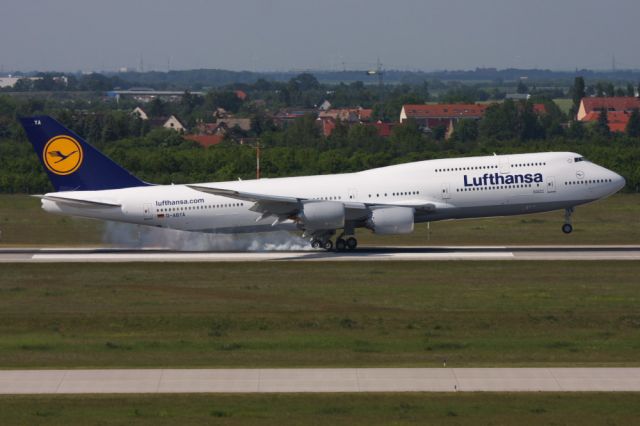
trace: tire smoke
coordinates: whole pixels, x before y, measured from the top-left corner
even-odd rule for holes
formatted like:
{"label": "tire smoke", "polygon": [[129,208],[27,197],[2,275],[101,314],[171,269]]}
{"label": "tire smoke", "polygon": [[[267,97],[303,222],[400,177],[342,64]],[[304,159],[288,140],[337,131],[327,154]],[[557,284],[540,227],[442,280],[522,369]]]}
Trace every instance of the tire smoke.
{"label": "tire smoke", "polygon": [[268,251],[311,250],[309,243],[300,237],[284,231],[278,231],[267,233],[233,234],[212,234],[192,232],[114,222],[106,222],[103,237],[103,242],[114,246],[126,248],[142,248],[165,249],[180,251]]}

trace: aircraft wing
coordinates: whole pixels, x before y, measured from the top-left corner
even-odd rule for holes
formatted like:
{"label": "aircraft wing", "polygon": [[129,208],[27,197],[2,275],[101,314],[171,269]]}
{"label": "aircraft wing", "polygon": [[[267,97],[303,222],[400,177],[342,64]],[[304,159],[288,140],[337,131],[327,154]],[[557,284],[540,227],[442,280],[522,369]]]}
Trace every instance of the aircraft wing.
{"label": "aircraft wing", "polygon": [[196,185],[186,185],[191,189],[215,195],[246,201],[250,201],[255,203],[250,210],[261,213],[265,216],[272,215],[287,215],[296,213],[300,207],[300,202],[306,199],[301,198],[253,193],[219,188],[215,188]]}
{"label": "aircraft wing", "polygon": [[[195,185],[186,185],[191,189],[215,195],[227,197],[245,201],[250,201],[255,203],[250,210],[260,213],[265,217],[269,215],[275,215],[280,216],[297,214],[301,208],[301,204],[308,200],[307,198],[292,197],[253,193],[227,189],[217,188]],[[400,200],[394,203],[384,202],[350,202],[348,201],[342,202],[351,217],[366,216],[369,210],[373,208],[394,207],[408,207],[428,212],[435,211],[438,207],[438,203],[431,202],[421,199],[413,200]]]}
{"label": "aircraft wing", "polygon": [[408,207],[423,211],[432,212],[442,207],[437,203],[419,199],[413,200],[400,200],[394,203],[387,203],[383,202],[379,203],[366,203],[367,206],[372,207]]}
{"label": "aircraft wing", "polygon": [[85,199],[80,199],[67,197],[48,195],[35,195],[35,197],[42,199],[64,204],[75,207],[82,208],[112,208],[121,207],[121,204],[101,201],[97,201]]}

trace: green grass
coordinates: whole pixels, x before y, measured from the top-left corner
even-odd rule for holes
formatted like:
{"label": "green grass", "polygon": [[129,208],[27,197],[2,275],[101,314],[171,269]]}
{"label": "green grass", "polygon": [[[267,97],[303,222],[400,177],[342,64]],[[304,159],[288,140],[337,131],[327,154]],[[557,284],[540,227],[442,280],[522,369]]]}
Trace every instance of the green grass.
{"label": "green grass", "polygon": [[[495,244],[502,245],[525,244],[640,244],[640,194],[619,194],[608,199],[577,208],[574,217],[574,232],[570,235],[563,235],[560,229],[565,214],[561,211],[530,215],[496,218],[434,222],[430,224],[418,224],[414,233],[408,235],[386,236],[373,235],[369,230],[358,230],[358,237],[361,245],[440,245],[461,244],[482,245]],[[73,218],[49,214],[41,211],[38,199],[22,195],[0,195],[0,246],[52,246],[81,245],[94,246],[102,244],[103,223],[99,221]]]}
{"label": "green grass", "polygon": [[367,231],[358,233],[359,242],[364,245],[526,245],[617,244],[640,244],[640,194],[618,194],[610,198],[586,205],[577,207],[573,217],[574,230],[572,234],[566,235],[561,232],[561,226],[564,222],[564,211],[558,211],[528,215],[467,220],[459,220],[432,222],[429,227],[425,224],[417,225],[414,233],[406,235],[388,236],[376,236]]}
{"label": "green grass", "polygon": [[177,264],[0,264],[0,364],[3,368],[106,367],[196,367],[391,366],[440,366],[445,358],[448,366],[639,366],[640,325],[638,281],[640,262],[432,262]]}
{"label": "green grass", "polygon": [[95,220],[80,219],[46,213],[41,208],[39,199],[24,195],[14,195],[0,194],[0,246],[19,246],[94,245],[101,244],[102,238],[103,222]]}
{"label": "green grass", "polygon": [[49,396],[0,396],[0,409],[3,425],[136,424],[162,425],[167,424],[195,425],[206,424],[234,425],[301,424],[359,425],[382,424],[432,424],[453,425],[504,424],[536,424],[627,425],[636,424],[640,415],[640,394],[627,393],[537,394],[494,394],[490,393],[426,394],[307,394],[243,395],[205,395]]}

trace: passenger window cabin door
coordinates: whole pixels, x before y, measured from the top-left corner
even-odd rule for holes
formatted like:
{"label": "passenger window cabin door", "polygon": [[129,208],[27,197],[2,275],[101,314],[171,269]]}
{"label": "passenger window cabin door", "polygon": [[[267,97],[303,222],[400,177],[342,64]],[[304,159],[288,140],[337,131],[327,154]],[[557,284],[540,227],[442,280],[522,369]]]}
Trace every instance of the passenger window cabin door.
{"label": "passenger window cabin door", "polygon": [[441,187],[441,193],[442,199],[446,200],[451,198],[450,191],[450,187],[449,183],[443,183]]}
{"label": "passenger window cabin door", "polygon": [[348,191],[348,199],[351,201],[353,201],[357,199],[357,190],[354,188],[348,188],[347,193]]}
{"label": "passenger window cabin door", "polygon": [[509,157],[500,157],[499,164],[499,169],[501,174],[506,174],[510,173],[510,164]]}
{"label": "passenger window cabin door", "polygon": [[546,184],[546,192],[549,193],[554,193],[556,192],[555,179],[554,177],[547,177]]}
{"label": "passenger window cabin door", "polygon": [[146,220],[153,219],[152,206],[150,203],[146,203],[144,204],[143,205],[143,218]]}

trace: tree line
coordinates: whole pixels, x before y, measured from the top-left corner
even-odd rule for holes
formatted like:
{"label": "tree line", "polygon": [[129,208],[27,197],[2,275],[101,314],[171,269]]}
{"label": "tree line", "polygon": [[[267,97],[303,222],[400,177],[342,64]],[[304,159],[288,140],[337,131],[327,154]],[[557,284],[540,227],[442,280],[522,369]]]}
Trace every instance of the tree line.
{"label": "tree line", "polygon": [[[335,132],[327,139],[322,136],[310,118],[304,118],[285,130],[265,132],[262,140],[261,159],[262,177],[273,177],[350,172],[411,161],[464,156],[501,154],[544,151],[567,151],[578,152],[593,161],[619,173],[627,179],[627,191],[639,192],[640,188],[640,146],[638,139],[623,135],[605,136],[594,134],[584,138],[561,136],[543,139],[490,139],[479,137],[471,142],[453,138],[442,142],[421,132],[412,122],[396,126],[388,139],[379,137],[372,127],[363,125],[337,127]],[[97,143],[97,147],[121,165],[145,181],[161,184],[251,179],[255,177],[256,159],[255,147],[227,141],[207,149],[184,139],[174,130],[156,129],[142,136]],[[15,139],[0,138],[0,193],[41,193],[53,190],[29,143],[22,136]]]}

